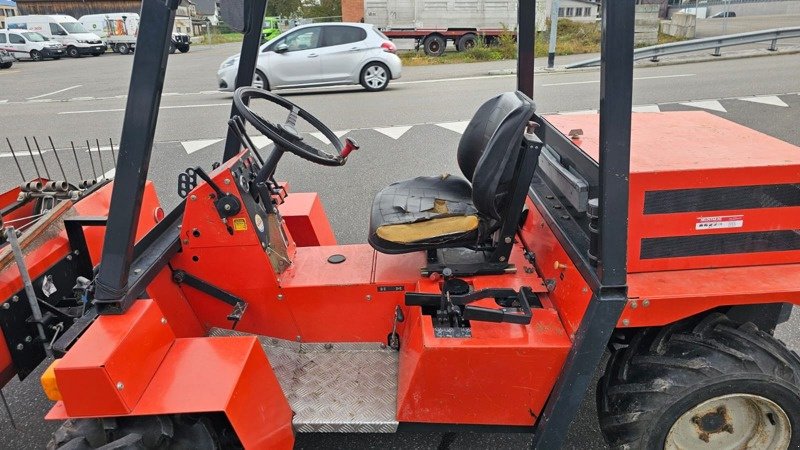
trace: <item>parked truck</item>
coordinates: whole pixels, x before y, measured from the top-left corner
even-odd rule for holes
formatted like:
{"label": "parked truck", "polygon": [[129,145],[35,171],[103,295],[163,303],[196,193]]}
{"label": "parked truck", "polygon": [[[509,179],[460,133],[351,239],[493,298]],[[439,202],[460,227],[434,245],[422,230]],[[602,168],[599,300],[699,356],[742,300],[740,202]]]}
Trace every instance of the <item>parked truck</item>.
{"label": "parked truck", "polygon": [[428,56],[439,56],[443,54],[448,42],[452,42],[459,52],[474,47],[481,39],[488,43],[496,39],[503,33],[516,28],[517,20],[517,0],[366,0],[363,21],[376,25],[389,39],[415,39],[417,50],[421,47]]}
{"label": "parked truck", "polygon": [[105,40],[109,48],[116,53],[127,54],[131,52],[135,47],[139,25],[139,15],[135,13],[111,13],[107,14],[97,14],[87,15],[80,17],[79,22],[89,31],[99,36]]}

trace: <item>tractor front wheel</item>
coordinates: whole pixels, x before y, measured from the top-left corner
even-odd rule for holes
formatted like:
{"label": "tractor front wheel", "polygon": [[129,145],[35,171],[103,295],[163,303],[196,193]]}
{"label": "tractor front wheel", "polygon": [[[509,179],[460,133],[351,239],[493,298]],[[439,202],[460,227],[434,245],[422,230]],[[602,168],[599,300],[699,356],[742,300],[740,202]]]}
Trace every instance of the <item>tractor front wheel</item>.
{"label": "tractor front wheel", "polygon": [[718,450],[746,448],[779,449],[800,448],[800,358],[783,344],[751,323],[737,324],[721,313],[713,313],[701,318],[681,322],[658,329],[648,329],[634,335],[626,342],[615,342],[618,350],[613,351],[605,373],[598,386],[598,410],[601,429],[608,443],[616,449],[678,449],[711,448]]}
{"label": "tractor front wheel", "polygon": [[80,419],[68,420],[57,430],[47,446],[48,450],[113,448],[168,449],[184,449],[213,450],[228,448],[241,448],[226,421],[210,416],[169,416],[164,415],[99,419]]}

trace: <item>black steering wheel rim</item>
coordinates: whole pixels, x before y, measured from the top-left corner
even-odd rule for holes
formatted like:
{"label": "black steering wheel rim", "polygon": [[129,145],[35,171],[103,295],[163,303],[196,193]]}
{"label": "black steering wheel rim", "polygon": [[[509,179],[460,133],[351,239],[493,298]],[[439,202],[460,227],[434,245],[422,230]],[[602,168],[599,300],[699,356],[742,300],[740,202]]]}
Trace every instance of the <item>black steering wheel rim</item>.
{"label": "black steering wheel rim", "polygon": [[[344,145],[335,133],[314,116],[292,102],[284,98],[265,90],[252,87],[240,87],[234,93],[233,97],[234,107],[243,118],[261,133],[270,139],[279,147],[309,161],[326,166],[339,166],[344,164],[345,160],[341,155]],[[324,135],[331,143],[337,151],[336,155],[327,152],[305,143],[290,122],[294,114],[294,122],[298,117],[303,119]],[[250,99],[260,99],[268,101],[282,107],[291,113],[285,124],[277,125],[265,119],[253,111],[248,105]]]}

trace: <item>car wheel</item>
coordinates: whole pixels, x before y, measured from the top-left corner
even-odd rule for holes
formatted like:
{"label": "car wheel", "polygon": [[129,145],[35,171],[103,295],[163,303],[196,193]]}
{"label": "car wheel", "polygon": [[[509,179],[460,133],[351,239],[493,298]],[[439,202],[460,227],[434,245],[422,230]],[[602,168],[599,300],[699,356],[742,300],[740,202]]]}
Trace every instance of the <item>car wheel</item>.
{"label": "car wheel", "polygon": [[178,47],[178,50],[182,53],[186,53],[190,50],[190,46],[188,45],[182,45]]}
{"label": "car wheel", "polygon": [[750,323],[738,324],[721,313],[711,313],[706,316],[639,332],[613,351],[606,370],[598,385],[598,410],[600,427],[608,443],[615,449],[647,450],[656,449],[706,449],[725,450],[745,448],[771,450],[800,448],[800,358],[777,339]]}
{"label": "car wheel", "polygon": [[73,46],[69,46],[66,51],[67,55],[73,58],[76,58],[80,57],[80,53],[77,48]]}
{"label": "car wheel", "polygon": [[170,54],[174,54],[176,51],[176,46],[174,42],[171,42],[169,46],[169,52]]}
{"label": "car wheel", "polygon": [[8,69],[12,67],[13,63],[14,62],[6,62],[8,63],[4,63],[0,64],[0,69]]}
{"label": "car wheel", "polygon": [[30,52],[30,56],[31,60],[36,61],[41,61],[43,60],[43,56],[41,52],[37,50],[33,50]]}
{"label": "car wheel", "polygon": [[270,89],[268,80],[264,73],[257,69],[255,72],[252,83],[252,87],[269,91]]}
{"label": "car wheel", "polygon": [[383,90],[388,86],[390,78],[390,73],[386,66],[377,62],[370,62],[362,70],[360,78],[360,83],[366,90],[374,92]]}
{"label": "car wheel", "polygon": [[458,51],[466,51],[476,46],[477,40],[477,35],[469,33],[460,37],[456,43],[456,47]]}
{"label": "car wheel", "polygon": [[121,54],[126,55],[130,53],[130,47],[128,44],[124,43],[120,43],[116,45],[115,50],[117,52]]}
{"label": "car wheel", "polygon": [[438,35],[429,35],[424,39],[423,44],[423,48],[426,55],[431,56],[440,56],[444,53],[446,46],[446,41],[442,36]]}

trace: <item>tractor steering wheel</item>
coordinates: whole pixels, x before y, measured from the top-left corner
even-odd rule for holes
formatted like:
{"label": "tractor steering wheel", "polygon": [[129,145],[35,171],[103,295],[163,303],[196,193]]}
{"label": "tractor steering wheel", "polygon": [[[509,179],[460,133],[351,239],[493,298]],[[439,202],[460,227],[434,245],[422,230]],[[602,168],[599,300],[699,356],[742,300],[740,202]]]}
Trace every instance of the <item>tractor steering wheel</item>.
{"label": "tractor steering wheel", "polygon": [[[234,106],[244,119],[251,124],[260,132],[273,141],[278,147],[291,152],[300,157],[312,162],[326,166],[342,166],[346,161],[346,156],[341,154],[344,146],[340,139],[325,125],[318,119],[295,104],[281,97],[261,89],[250,87],[239,87],[233,95]],[[336,156],[304,142],[302,137],[296,129],[296,122],[298,117],[304,119],[329,140],[337,151]],[[281,106],[290,112],[285,122],[281,124],[276,124],[255,113],[248,105],[249,99],[262,99]]]}

